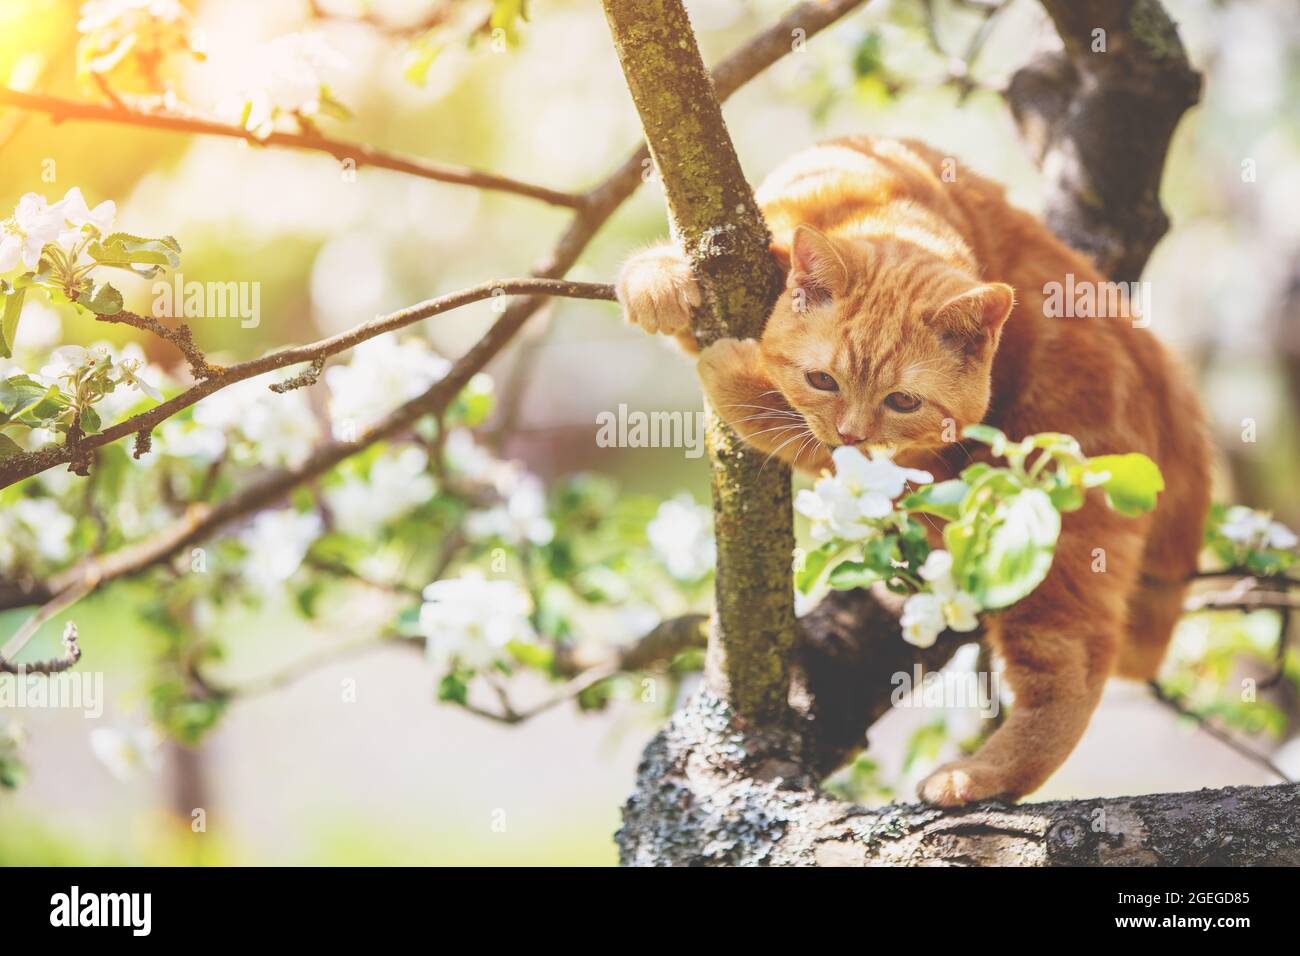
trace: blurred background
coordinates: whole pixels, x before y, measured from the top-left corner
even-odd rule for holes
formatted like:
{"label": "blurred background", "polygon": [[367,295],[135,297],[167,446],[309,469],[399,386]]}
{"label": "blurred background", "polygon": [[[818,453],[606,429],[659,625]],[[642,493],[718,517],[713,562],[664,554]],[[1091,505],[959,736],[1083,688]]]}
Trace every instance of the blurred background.
{"label": "blurred background", "polygon": [[[249,598],[193,591],[185,578],[164,573],[108,586],[46,625],[24,657],[55,655],[63,619],[78,622],[85,657],[80,667],[103,675],[104,715],[96,720],[70,709],[0,709],[11,789],[0,789],[0,863],[614,863],[613,834],[643,746],[674,702],[691,688],[690,668],[628,679],[510,726],[472,714],[437,665],[396,641],[352,653],[348,645],[383,629],[420,600],[402,592],[433,579],[392,570],[403,547],[432,547],[415,520],[383,514],[386,531],[326,527],[350,566],[401,588],[332,581],[320,607],[315,586],[287,574]],[[115,96],[233,122],[293,129],[296,118],[263,109],[257,87],[291,34],[312,38],[272,83],[309,67],[329,91],[309,127],[393,151],[581,192],[613,170],[639,139],[637,119],[595,3],[533,0],[523,19],[501,4],[433,0],[188,0],[181,9],[191,49],[169,49],[156,75],[134,85],[122,68],[86,69],[85,38],[114,10],[156,5],[0,0],[0,82],[11,88],[106,104]],[[255,328],[232,317],[193,321],[196,340],[217,361],[239,361],[494,277],[525,275],[566,227],[569,212],[522,198],[364,168],[351,176],[326,154],[256,146],[236,140],[68,120],[0,106],[0,218],[28,191],[55,201],[76,185],[91,205],[116,201],[116,229],[177,237],[184,281],[256,283],[261,304]],[[1221,449],[1217,496],[1300,523],[1300,9],[1290,0],[1165,0],[1194,65],[1205,74],[1202,99],[1177,129],[1164,178],[1163,202],[1174,225],[1150,260],[1154,331],[1184,355],[1200,385]],[[491,402],[462,413],[463,455],[489,454],[511,477],[504,508],[523,531],[480,528],[455,567],[487,566],[497,547],[544,555],[537,614],[582,599],[565,617],[565,637],[627,639],[660,618],[708,606],[707,468],[680,448],[600,448],[596,417],[625,403],[630,409],[695,411],[699,392],[689,363],[660,343],[622,325],[613,303],[557,300],[532,322],[475,386]],[[923,138],[1007,185],[1012,201],[1034,211],[1040,203],[1040,179],[997,91],[1052,29],[1033,0],[1012,0],[990,22],[974,62],[965,62],[985,18],[977,3],[874,0],[742,89],[725,107],[742,164],[754,183],[792,151],[825,137],[864,132]],[[1125,794],[1268,782],[1277,778],[1197,729],[1135,686],[1112,686],[1083,743],[1038,798]],[[1278,646],[1276,614],[1198,614],[1185,620],[1170,666],[1173,680],[1211,714],[1295,775],[1300,770],[1300,666],[1248,707],[1238,701],[1236,681],[1269,674]],[[219,456],[192,447],[216,428],[232,461],[210,498],[337,427],[340,378],[283,396],[212,397],[172,433],[162,432],[153,461],[133,464],[122,454],[123,474],[167,472],[170,486],[198,480]],[[970,714],[902,709],[872,733],[872,751],[837,783],[849,796],[910,799],[911,784],[976,730]],[[28,302],[14,358],[0,369],[36,371],[57,345],[108,342],[122,356],[132,340],[164,391],[178,390],[187,372],[167,345],[71,308]],[[22,499],[56,501],[78,523],[39,555],[31,524],[0,527],[14,537],[2,573],[55,569],[96,550],[82,526],[85,481],[58,470],[5,491],[0,507]],[[646,183],[601,232],[570,276],[608,282],[632,249],[666,234],[662,194]],[[688,4],[707,60],[716,61],[784,12],[769,0],[696,0]],[[455,359],[497,317],[491,301],[438,316],[412,329],[423,358]],[[99,513],[126,542],[157,528],[167,497],[143,484],[100,491]],[[195,651],[224,687],[250,687],[217,704],[177,685],[173,665]],[[249,403],[282,400],[305,417],[257,445]],[[545,668],[518,666],[508,678],[517,703],[546,701]],[[233,562],[253,560],[257,535],[278,540],[286,531],[254,522],[230,534]],[[357,372],[382,393],[398,356],[374,353]],[[149,280],[114,278],[130,309],[148,312]],[[16,631],[31,609],[0,613],[0,634]],[[279,681],[284,668],[325,655],[324,664]],[[335,475],[318,491],[328,499],[354,475]],[[575,529],[570,511],[592,508],[599,519]],[[628,585],[596,584],[597,571],[615,569]],[[491,687],[471,686],[468,700],[492,702]],[[547,503],[529,512],[534,477]]]}

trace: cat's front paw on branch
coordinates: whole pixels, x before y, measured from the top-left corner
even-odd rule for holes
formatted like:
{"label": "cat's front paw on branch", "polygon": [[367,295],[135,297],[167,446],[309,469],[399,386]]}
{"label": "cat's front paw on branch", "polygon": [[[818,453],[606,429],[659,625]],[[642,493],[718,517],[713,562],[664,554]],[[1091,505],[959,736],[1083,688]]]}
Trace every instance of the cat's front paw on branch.
{"label": "cat's front paw on branch", "polygon": [[700,289],[691,272],[690,264],[674,246],[662,245],[641,252],[629,258],[622,268],[616,286],[617,297],[629,322],[652,334],[677,335],[690,331],[692,313],[702,302]]}

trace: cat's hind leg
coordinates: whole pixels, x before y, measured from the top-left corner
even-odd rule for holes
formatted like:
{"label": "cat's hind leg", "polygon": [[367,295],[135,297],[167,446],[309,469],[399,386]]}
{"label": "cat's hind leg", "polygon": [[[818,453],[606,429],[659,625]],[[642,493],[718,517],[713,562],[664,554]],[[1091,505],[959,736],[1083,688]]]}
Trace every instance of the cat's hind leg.
{"label": "cat's hind leg", "polygon": [[[1019,798],[1037,789],[1068,757],[1086,729],[1113,668],[1126,623],[1127,598],[1135,584],[1142,539],[1139,529],[1122,527],[1118,516],[1100,514],[1105,505],[1094,501],[1084,508],[1095,520],[1062,535],[1051,572],[1037,590],[991,622],[991,639],[1003,662],[1003,674],[1015,697],[1007,719],[974,754],[941,767],[919,784],[918,794],[929,803],[947,808],[989,798]],[[1103,545],[1107,561],[1102,572],[1093,555]]]}

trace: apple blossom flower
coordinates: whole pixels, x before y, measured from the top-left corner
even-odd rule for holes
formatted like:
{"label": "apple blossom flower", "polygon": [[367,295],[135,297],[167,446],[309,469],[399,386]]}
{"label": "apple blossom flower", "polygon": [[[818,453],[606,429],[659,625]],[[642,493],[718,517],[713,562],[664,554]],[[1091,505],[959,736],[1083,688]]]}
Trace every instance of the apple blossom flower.
{"label": "apple blossom flower", "polygon": [[912,595],[905,600],[900,621],[904,639],[917,647],[931,647],[941,632],[946,629],[967,633],[977,628],[980,607],[974,596],[958,588],[952,577],[952,556],[947,550],[935,550],[929,554],[918,570],[918,574],[930,587],[930,591]]}
{"label": "apple blossom flower", "polygon": [[274,591],[298,570],[311,545],[320,535],[323,529],[320,517],[313,512],[300,513],[290,509],[260,512],[242,533],[240,539],[249,552],[242,569],[246,580],[267,591]]}
{"label": "apple blossom flower", "polygon": [[496,539],[515,546],[527,542],[536,545],[546,545],[554,537],[554,526],[546,516],[546,497],[542,482],[535,476],[517,467],[510,468],[511,474],[498,477],[496,485],[505,498],[501,504],[467,514],[464,527],[467,538],[476,541]]}
{"label": "apple blossom flower", "polygon": [[1244,506],[1234,506],[1229,508],[1219,528],[1220,532],[1232,542],[1246,549],[1271,548],[1281,550],[1292,550],[1300,541],[1292,530],[1280,522],[1274,520],[1268,512],[1257,511]]}
{"label": "apple blossom flower", "polygon": [[60,210],[62,216],[61,231],[57,239],[60,246],[69,251],[73,250],[86,234],[88,226],[93,235],[104,236],[110,233],[116,214],[116,204],[110,200],[103,201],[92,210],[88,206],[79,187],[73,187],[66,193],[64,199],[51,208]]}
{"label": "apple blossom flower", "polygon": [[384,335],[364,341],[354,349],[349,363],[332,366],[325,371],[325,381],[330,393],[329,412],[335,437],[341,440],[351,440],[361,430],[372,425],[398,405],[419,395],[445,376],[450,367],[450,362],[433,352],[427,343],[417,338],[398,339],[393,335]]}
{"label": "apple blossom flower", "polygon": [[427,640],[427,657],[434,666],[443,669],[453,662],[465,668],[476,670],[487,668],[504,656],[507,646],[513,641],[528,643],[535,639],[535,633],[529,618],[532,604],[528,594],[514,582],[506,580],[487,580],[481,574],[471,571],[458,578],[435,581],[425,588],[419,618],[419,625]]}
{"label": "apple blossom flower", "polygon": [[660,504],[655,517],[646,525],[646,533],[652,548],[674,578],[687,581],[697,580],[713,569],[716,559],[716,546],[713,534],[711,509],[697,504],[689,494],[681,494]]}
{"label": "apple blossom flower", "polygon": [[795,509],[812,520],[812,537],[819,543],[836,538],[850,541],[863,541],[877,532],[872,522],[891,514],[894,499],[901,495],[909,482],[926,483],[934,480],[930,472],[896,466],[888,455],[873,453],[870,459],[854,446],[842,446],[831,453],[836,473],[822,475],[812,490],[802,489],[795,499]]}
{"label": "apple blossom flower", "polygon": [[[273,467],[299,467],[313,451],[320,434],[320,425],[303,392],[298,390],[276,395],[268,390],[265,378],[260,376],[227,387],[203,399],[194,407],[193,420],[196,427],[213,430],[219,434],[224,447],[230,448],[237,460]],[[192,447],[217,447],[217,435],[208,435]]]}
{"label": "apple blossom flower", "polygon": [[0,510],[0,571],[12,569],[20,558],[34,554],[44,561],[57,564],[67,561],[72,555],[70,538],[75,528],[75,520],[63,510],[53,498],[23,496]]}
{"label": "apple blossom flower", "polygon": [[62,210],[58,205],[50,206],[44,196],[34,193],[26,193],[19,201],[12,216],[0,223],[0,274],[9,272],[20,264],[27,270],[34,270],[38,268],[42,252],[46,245],[57,240],[63,225]]}
{"label": "apple blossom flower", "polygon": [[368,479],[350,476],[340,485],[326,490],[325,496],[336,525],[343,532],[356,535],[370,534],[412,509],[426,502],[434,495],[436,488],[433,478],[427,473],[428,459],[424,450],[414,446],[406,446],[396,453],[382,456],[371,465]]}

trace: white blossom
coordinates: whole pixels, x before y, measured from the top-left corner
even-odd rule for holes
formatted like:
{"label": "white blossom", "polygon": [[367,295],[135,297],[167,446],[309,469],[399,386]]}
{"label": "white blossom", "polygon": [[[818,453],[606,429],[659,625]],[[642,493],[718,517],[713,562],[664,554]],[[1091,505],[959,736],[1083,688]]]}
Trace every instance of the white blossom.
{"label": "white blossom", "polygon": [[427,653],[429,661],[441,670],[453,661],[466,668],[480,670],[503,658],[507,646],[511,641],[532,642],[536,636],[529,619],[531,603],[528,593],[510,580],[486,580],[475,572],[467,572],[460,577],[433,582],[425,588],[419,620],[421,629],[427,640]]}
{"label": "white blossom", "polygon": [[299,568],[311,545],[322,532],[322,522],[315,512],[300,513],[290,509],[260,512],[241,534],[240,539],[249,552],[242,569],[245,580],[269,592],[289,579]]}
{"label": "white blossom", "polygon": [[681,580],[697,580],[713,569],[716,558],[716,546],[712,528],[712,513],[710,508],[697,504],[689,494],[682,494],[661,503],[654,518],[647,524],[646,533],[652,548],[674,578]]}
{"label": "white blossom", "polygon": [[472,432],[464,427],[448,431],[443,448],[443,457],[448,468],[474,482],[484,484],[497,484],[498,477],[503,467],[508,467],[474,439]]}
{"label": "white blossom", "polygon": [[424,451],[416,446],[406,446],[397,453],[380,457],[371,466],[368,479],[351,476],[340,485],[326,490],[326,499],[337,527],[348,534],[361,535],[371,534],[396,518],[429,500],[436,491],[434,480],[427,472],[428,459]]}
{"label": "white blossom", "polygon": [[329,412],[335,437],[341,440],[352,440],[363,429],[373,424],[400,404],[416,397],[445,376],[451,363],[435,353],[422,340],[411,338],[400,341],[391,333],[367,340],[354,348],[349,364],[332,366],[325,371],[325,380],[330,393]]}
{"label": "white blossom", "polygon": [[854,446],[842,446],[831,453],[836,473],[823,475],[812,490],[802,489],[795,499],[795,509],[812,520],[812,536],[818,543],[837,538],[849,541],[860,541],[871,537],[877,531],[873,521],[886,517],[893,509],[893,500],[902,494],[908,482],[927,483],[934,480],[929,472],[896,466],[888,455],[874,453],[870,459]]}
{"label": "white blossom", "polygon": [[27,270],[34,270],[38,267],[42,251],[47,244],[56,241],[63,226],[62,207],[49,205],[45,197],[35,193],[26,193],[19,201],[12,216],[0,223],[0,274],[9,272],[20,264]]}
{"label": "white blossom", "polygon": [[919,576],[929,584],[931,591],[912,595],[905,601],[900,621],[904,638],[907,642],[922,648],[932,646],[940,633],[946,629],[967,633],[979,626],[978,615],[980,607],[974,596],[958,588],[952,577],[952,556],[947,550],[936,550],[931,552],[918,570]]}
{"label": "white blossom", "polygon": [[65,379],[70,379],[89,366],[112,360],[108,347],[99,343],[89,348],[73,345],[62,346],[53,350],[49,360],[40,370],[36,377],[45,385],[54,385]]}
{"label": "white blossom", "polygon": [[89,742],[93,755],[120,781],[126,781],[142,771],[155,772],[161,764],[160,751],[163,736],[152,725],[139,728],[97,728],[89,732]]}
{"label": "white blossom", "polygon": [[527,542],[536,545],[545,545],[554,537],[554,526],[546,516],[546,496],[541,480],[517,467],[510,470],[512,474],[496,476],[498,491],[506,497],[503,502],[487,509],[473,512],[466,516],[465,533],[473,541],[496,539],[515,546]]}
{"label": "white blossom", "polygon": [[[311,453],[320,435],[320,425],[303,392],[298,390],[277,394],[270,391],[263,376],[231,385],[203,399],[194,408],[193,419],[195,427],[216,431],[224,448],[230,435],[242,437],[247,445],[236,443],[233,450],[237,460],[250,461],[272,467],[299,467]],[[194,447],[216,447],[218,437],[210,434],[195,442]]]}
{"label": "white blossom", "polygon": [[1285,525],[1273,519],[1270,513],[1254,510],[1244,506],[1234,506],[1227,511],[1219,529],[1222,534],[1235,544],[1248,549],[1271,548],[1281,550],[1294,549],[1300,541],[1295,533]]}
{"label": "white blossom", "polygon": [[92,234],[101,237],[110,233],[116,214],[116,205],[111,199],[99,203],[93,210],[89,208],[79,187],[73,187],[66,194],[64,198],[52,208],[59,210],[62,218],[60,234],[57,239],[58,244],[67,251],[72,251],[87,233],[87,227],[92,230]]}
{"label": "white blossom", "polygon": [[[278,115],[295,114],[308,117],[320,112],[324,90],[327,86],[324,77],[347,68],[350,64],[319,35],[310,33],[294,33],[277,37],[266,43],[260,51],[238,108],[248,128],[261,135],[271,133]],[[228,114],[234,111],[234,100],[225,110]]]}

